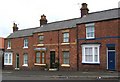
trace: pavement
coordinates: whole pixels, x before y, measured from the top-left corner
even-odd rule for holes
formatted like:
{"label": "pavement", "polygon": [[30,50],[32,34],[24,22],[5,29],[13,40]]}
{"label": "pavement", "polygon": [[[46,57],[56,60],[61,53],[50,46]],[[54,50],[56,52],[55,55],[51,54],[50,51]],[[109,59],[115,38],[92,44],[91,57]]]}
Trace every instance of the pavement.
{"label": "pavement", "polygon": [[83,71],[85,72],[81,71],[23,71],[19,70],[21,71],[7,70],[2,70],[2,80],[119,80],[120,78],[119,74],[120,74],[119,72],[113,71],[92,71],[94,72],[90,71]]}

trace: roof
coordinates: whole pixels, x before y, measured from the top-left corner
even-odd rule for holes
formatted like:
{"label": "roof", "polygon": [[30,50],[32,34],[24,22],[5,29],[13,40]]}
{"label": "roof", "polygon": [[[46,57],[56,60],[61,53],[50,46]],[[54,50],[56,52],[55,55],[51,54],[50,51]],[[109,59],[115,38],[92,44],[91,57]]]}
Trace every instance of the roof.
{"label": "roof", "polygon": [[117,11],[120,11],[120,8],[116,8],[114,9],[113,9],[102,11],[90,13],[87,15],[81,18],[79,22],[77,22],[77,24],[84,23],[93,22],[97,21],[108,20],[118,18],[120,18],[120,13]]}
{"label": "roof", "polygon": [[4,49],[4,38],[0,37],[0,49]]}
{"label": "roof", "polygon": [[50,23],[47,24],[42,26],[43,27],[39,27],[27,29],[19,30],[15,32],[10,34],[7,38],[12,38],[21,37],[30,36],[34,34],[32,33],[41,32],[50,31],[64,29],[76,27],[76,24],[86,23],[91,22],[99,21],[112,19],[119,18],[120,18],[120,14],[119,16],[118,12],[120,9],[120,8],[114,8],[116,9],[111,9],[103,11],[96,12],[90,13],[89,14],[85,16],[80,18],[81,17],[67,20],[59,21],[58,21]]}
{"label": "roof", "polygon": [[8,38],[13,38],[22,37],[29,36],[33,35],[34,31],[38,28],[31,28],[29,29],[25,29],[16,31],[10,34],[7,38],[10,39]]}
{"label": "roof", "polygon": [[81,18],[75,18],[73,19],[72,19],[60,21],[49,23],[45,25],[44,26],[39,28],[34,31],[34,33],[39,32],[41,32],[50,31],[63,29],[72,28],[76,27],[76,23],[81,20],[79,19]]}

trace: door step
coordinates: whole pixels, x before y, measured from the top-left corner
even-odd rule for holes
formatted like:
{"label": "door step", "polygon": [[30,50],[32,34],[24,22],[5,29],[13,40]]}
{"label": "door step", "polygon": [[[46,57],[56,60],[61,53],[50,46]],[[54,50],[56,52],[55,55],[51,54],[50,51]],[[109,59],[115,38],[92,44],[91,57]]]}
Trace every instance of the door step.
{"label": "door step", "polygon": [[49,71],[57,71],[59,69],[55,68],[50,68]]}
{"label": "door step", "polygon": [[15,70],[20,70],[20,68],[15,68]]}

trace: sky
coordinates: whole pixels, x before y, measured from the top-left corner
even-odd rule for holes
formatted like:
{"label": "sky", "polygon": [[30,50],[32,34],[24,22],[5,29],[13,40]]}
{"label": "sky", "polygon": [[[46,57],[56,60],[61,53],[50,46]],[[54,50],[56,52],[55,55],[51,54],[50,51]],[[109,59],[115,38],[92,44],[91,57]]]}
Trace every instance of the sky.
{"label": "sky", "polygon": [[13,32],[13,29],[12,29],[14,21],[18,26],[19,30],[23,29],[32,28],[40,26],[39,20],[40,20],[41,15],[45,14],[48,21],[48,23],[58,21],[69,19],[76,18],[81,16],[80,12],[81,4],[84,3],[88,3],[89,13],[94,12],[105,10],[116,8],[118,8],[118,3],[120,0],[0,0],[0,37],[2,37],[6,38],[9,34]]}

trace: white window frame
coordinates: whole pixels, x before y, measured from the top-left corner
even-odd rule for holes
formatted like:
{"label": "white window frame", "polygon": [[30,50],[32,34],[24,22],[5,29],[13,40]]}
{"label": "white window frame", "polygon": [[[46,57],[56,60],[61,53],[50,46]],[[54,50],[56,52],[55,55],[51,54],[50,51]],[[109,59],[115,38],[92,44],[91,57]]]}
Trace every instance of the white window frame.
{"label": "white window frame", "polygon": [[[95,37],[95,24],[93,23],[88,24],[84,25],[86,26],[86,39],[94,39]],[[93,36],[92,37],[88,37],[88,33],[91,33],[93,32]],[[88,28],[90,28],[93,27],[93,30],[89,32],[88,32]]]}
{"label": "white window frame", "polygon": [[[23,56],[23,66],[28,66],[28,54],[26,52]],[[27,57],[27,65],[25,62],[26,58],[25,60],[25,54]]]}
{"label": "white window frame", "polygon": [[[12,58],[13,56],[14,55],[10,52],[5,52],[4,54],[4,65],[12,65]],[[7,56],[8,62],[6,62],[5,63],[6,56],[5,55],[8,54],[8,57]],[[11,58],[11,60],[11,61],[8,60],[10,60],[9,58]],[[10,64],[9,62],[10,62],[11,62]],[[10,56],[11,54],[11,57]]]}
{"label": "white window frame", "polygon": [[11,42],[12,41],[8,40],[7,45],[7,49],[11,49]]}
{"label": "white window frame", "polygon": [[[64,32],[63,35],[63,42],[65,43],[69,43],[69,36],[69,32]],[[67,34],[68,36],[66,36]],[[67,39],[68,41],[66,41]]]}
{"label": "white window frame", "polygon": [[[24,38],[24,48],[28,48],[28,38]],[[26,47],[26,45],[27,45],[27,46]]]}
{"label": "white window frame", "polygon": [[[100,64],[100,44],[86,44],[82,45],[82,63],[95,64]],[[85,58],[86,54],[85,56],[85,48],[92,48],[93,57],[92,55],[93,59],[91,62],[86,61]],[[96,63],[94,56],[95,58],[95,51],[94,53],[96,46],[98,50],[97,52],[98,56],[97,59],[98,57],[97,61],[98,60]]]}

